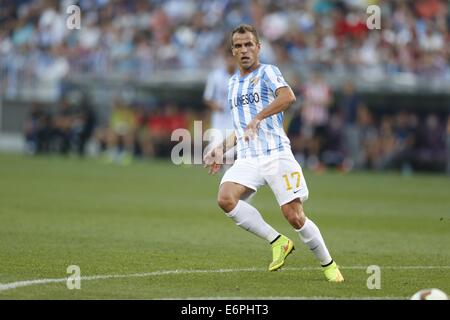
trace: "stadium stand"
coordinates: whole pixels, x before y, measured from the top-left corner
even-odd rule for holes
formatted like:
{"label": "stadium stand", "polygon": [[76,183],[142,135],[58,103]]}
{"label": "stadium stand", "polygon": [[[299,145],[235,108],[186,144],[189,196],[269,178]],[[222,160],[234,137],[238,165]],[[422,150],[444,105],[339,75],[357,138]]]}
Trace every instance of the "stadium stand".
{"label": "stadium stand", "polygon": [[[102,140],[92,127],[103,128],[108,125],[117,87],[132,97],[125,101],[134,109],[139,123],[145,122],[149,128],[164,111],[173,94],[168,88],[179,91],[178,98],[188,94],[191,100],[180,99],[176,103],[183,119],[193,119],[201,107],[198,96],[208,70],[220,63],[217,53],[228,43],[228,31],[240,23],[252,23],[261,31],[263,62],[278,64],[297,93],[300,101],[287,116],[295,121],[287,124],[298,158],[319,171],[324,166],[336,166],[346,170],[357,168],[387,169],[398,168],[407,173],[414,169],[450,170],[449,144],[450,76],[450,5],[449,1],[431,0],[380,1],[354,0],[329,1],[321,0],[296,1],[292,0],[210,0],[206,1],[172,0],[127,1],[123,0],[76,0],[81,9],[81,30],[71,30],[66,27],[67,8],[74,1],[40,0],[2,0],[0,14],[0,115],[0,133],[24,132],[29,151],[46,150],[47,140],[60,140],[57,149],[64,154],[68,137],[57,123],[57,106],[76,88],[82,87],[91,97],[92,111],[74,111],[71,124],[73,130],[86,130],[80,135],[72,134],[74,149],[83,155],[86,141]],[[307,99],[305,93],[315,72],[322,75],[332,94],[325,127],[311,137],[305,128],[305,113],[297,111]],[[159,139],[140,134],[136,139],[136,152],[148,157],[167,154],[167,146],[153,146],[151,142]],[[366,25],[367,5],[377,4],[381,10],[381,30],[369,30]],[[41,117],[40,111],[49,116],[49,133],[36,133],[33,119]],[[90,118],[88,128],[80,129],[80,113],[88,112]],[[166,95],[156,97],[148,88]],[[352,89],[346,88],[350,78]]]}

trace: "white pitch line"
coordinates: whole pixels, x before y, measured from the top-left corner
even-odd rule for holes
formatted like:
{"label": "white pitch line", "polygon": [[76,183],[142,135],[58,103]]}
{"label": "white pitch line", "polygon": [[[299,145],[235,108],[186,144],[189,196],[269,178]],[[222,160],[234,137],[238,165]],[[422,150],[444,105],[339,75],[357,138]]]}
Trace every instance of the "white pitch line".
{"label": "white pitch line", "polygon": [[[104,275],[82,276],[79,279],[84,281],[97,280],[128,278],[147,277],[180,274],[218,273],[254,272],[266,272],[266,269],[258,268],[242,268],[240,269],[227,269],[205,270],[188,270],[184,269],[176,270],[166,270],[144,273],[140,273],[117,275]],[[67,282],[68,278],[55,278],[51,279],[39,279],[19,281],[4,284],[0,284],[0,292],[17,288],[45,284]],[[450,269],[450,266],[380,266],[381,269]],[[280,271],[304,271],[321,270],[321,267],[295,267],[291,268],[285,268]],[[367,269],[367,266],[339,266],[343,269],[363,270]]]}
{"label": "white pitch line", "polygon": [[[183,274],[206,273],[216,273],[237,272],[241,272],[262,271],[263,269],[248,268],[244,269],[229,269],[207,270],[172,270],[158,271],[146,273],[139,273],[119,275],[103,275],[85,276],[81,276],[80,279],[85,281],[94,280],[110,279],[125,278],[144,277],[159,276],[173,274]],[[30,286],[39,284],[43,284],[65,282],[69,279],[67,278],[58,278],[56,279],[44,279],[28,280],[15,282],[4,284],[0,284],[0,291],[4,291],[21,287]]]}
{"label": "white pitch line", "polygon": [[[382,269],[398,269],[405,270],[412,269],[410,270],[417,269],[450,269],[450,266],[385,266],[377,265]],[[364,269],[365,270],[369,267],[367,266],[342,266],[338,266],[343,269],[354,270]],[[321,268],[317,267],[313,269],[319,269]],[[284,269],[288,269],[290,268],[286,268]]]}

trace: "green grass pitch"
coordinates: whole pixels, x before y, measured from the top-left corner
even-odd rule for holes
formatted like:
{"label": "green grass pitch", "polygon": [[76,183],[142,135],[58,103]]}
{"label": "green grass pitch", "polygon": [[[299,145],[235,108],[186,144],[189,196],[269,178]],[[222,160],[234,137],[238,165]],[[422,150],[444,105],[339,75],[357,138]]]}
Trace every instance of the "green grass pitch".
{"label": "green grass pitch", "polygon": [[[266,269],[271,259],[271,251],[268,244],[238,227],[220,211],[215,201],[220,176],[209,176],[201,166],[177,166],[164,161],[141,162],[125,167],[105,164],[95,160],[64,159],[59,157],[41,157],[33,158],[17,155],[0,155],[0,299],[95,299],[274,298],[352,298],[406,299],[419,289],[437,287],[450,294],[450,178],[445,176],[423,175],[403,177],[395,173],[349,173],[327,172],[321,175],[305,171],[311,197],[305,204],[305,212],[320,228],[332,255],[341,267],[346,282],[339,284],[327,283],[314,258],[282,216],[275,199],[268,186],[260,189],[253,202],[269,223],[295,241],[296,248],[281,271],[270,273]],[[78,265],[81,271],[81,289],[68,290],[65,279],[69,265]],[[381,273],[381,289],[368,289],[367,284],[370,275],[366,269],[370,265],[379,265]]]}

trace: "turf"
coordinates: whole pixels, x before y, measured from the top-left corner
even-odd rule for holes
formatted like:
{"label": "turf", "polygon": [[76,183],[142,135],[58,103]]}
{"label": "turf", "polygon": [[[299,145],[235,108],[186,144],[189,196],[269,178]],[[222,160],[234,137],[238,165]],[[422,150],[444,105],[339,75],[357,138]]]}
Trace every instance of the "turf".
{"label": "turf", "polygon": [[[419,289],[436,287],[450,293],[450,177],[435,175],[418,175],[403,177],[396,173],[361,172],[346,174],[330,171],[320,175],[305,171],[311,197],[305,205],[307,215],[319,226],[332,254],[342,269],[346,281],[341,284],[327,284],[312,254],[306,249],[283,217],[269,188],[262,188],[252,202],[274,227],[294,240],[296,248],[281,271],[271,273],[266,271],[271,258],[270,247],[263,241],[235,226],[217,207],[216,194],[220,176],[211,176],[200,166],[177,166],[165,161],[136,162],[129,166],[108,165],[96,160],[53,157],[31,157],[2,154],[0,158],[0,285],[25,280],[48,279],[63,279],[69,275],[66,270],[69,265],[79,265],[82,277],[101,275],[124,275],[118,278],[81,279],[81,290],[69,290],[64,282],[37,284],[5,290],[0,286],[0,299],[97,299],[244,298],[407,298]],[[368,265],[378,265],[381,269],[381,289],[368,289]]]}

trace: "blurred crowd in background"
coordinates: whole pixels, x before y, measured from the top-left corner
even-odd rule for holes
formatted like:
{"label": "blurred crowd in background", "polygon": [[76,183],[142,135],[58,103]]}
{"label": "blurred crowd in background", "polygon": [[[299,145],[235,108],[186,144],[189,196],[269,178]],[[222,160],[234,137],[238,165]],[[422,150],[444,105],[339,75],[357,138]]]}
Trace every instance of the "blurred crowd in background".
{"label": "blurred crowd in background", "polygon": [[[229,30],[241,23],[251,23],[260,31],[262,40],[262,61],[302,72],[319,68],[328,74],[358,74],[368,81],[375,81],[386,76],[401,75],[407,81],[419,78],[440,85],[443,79],[450,81],[449,1],[440,0],[301,0],[85,0],[2,0],[0,15],[0,73],[4,82],[3,88],[15,91],[22,73],[40,79],[58,79],[75,74],[140,79],[146,80],[151,73],[159,70],[206,69],[217,64],[217,53],[228,41]],[[81,29],[75,32],[66,28],[67,8],[73,2],[81,7]],[[369,32],[365,24],[369,16],[365,9],[372,4],[380,6],[382,29],[376,32]]]}
{"label": "blurred crowd in background", "polygon": [[[228,43],[229,30],[242,23],[254,24],[260,32],[262,44],[261,61],[278,65],[297,94],[299,103],[286,113],[286,125],[297,160],[312,169],[319,170],[331,166],[344,170],[359,168],[383,169],[398,168],[407,173],[415,169],[450,170],[450,119],[449,114],[431,110],[395,109],[381,113],[373,110],[354,88],[362,83],[398,77],[409,83],[416,80],[439,87],[450,85],[450,2],[442,0],[336,0],[277,0],[78,0],[1,0],[0,21],[0,94],[13,98],[27,82],[35,83],[77,76],[126,80],[147,80],[162,71],[211,70],[220,64],[220,52]],[[115,97],[107,123],[100,123],[88,97],[75,103],[61,96],[57,110],[50,111],[42,104],[33,104],[24,127],[29,153],[52,152],[85,154],[88,142],[93,141],[99,154],[104,153],[108,160],[128,163],[135,157],[147,158],[170,155],[171,144],[170,135],[174,129],[182,127],[191,129],[193,120],[209,119],[207,108],[202,113],[173,101],[159,101],[156,107],[150,108]],[[72,31],[66,27],[67,7],[74,3],[81,7],[81,30]],[[373,31],[366,28],[367,8],[371,3],[380,6],[382,29]],[[339,84],[338,93],[329,81],[330,74],[340,79],[360,79]]]}
{"label": "blurred crowd in background", "polygon": [[[347,82],[343,93],[336,97],[318,73],[313,79],[298,87],[293,87],[300,101],[286,112],[285,128],[291,141],[292,150],[299,163],[312,170],[319,172],[331,167],[346,172],[356,169],[391,170],[399,170],[404,174],[410,174],[417,170],[425,170],[450,173],[450,114],[429,111],[395,110],[381,113],[370,109],[364,100],[355,90],[352,82]],[[150,109],[138,104],[129,104],[118,97],[114,102],[108,122],[101,126],[87,100],[72,105],[65,100],[60,102],[56,111],[51,113],[35,104],[28,115],[25,127],[25,135],[27,143],[27,152],[32,154],[53,153],[85,155],[88,140],[94,148],[93,154],[103,158],[106,162],[128,164],[134,159],[151,159],[156,157],[169,158],[174,145],[180,141],[171,141],[172,132],[179,128],[188,129],[194,138],[194,121],[203,120],[203,131],[209,127],[209,112],[206,108],[201,112],[172,102],[160,102],[155,108]]]}
{"label": "blurred crowd in background", "polygon": [[393,109],[389,111],[372,110],[361,95],[357,93],[353,82],[348,80],[344,83],[342,92],[338,95],[334,94],[320,74],[314,74],[310,80],[296,90],[301,100],[300,106],[288,123],[287,131],[291,141],[293,152],[299,162],[311,169],[320,171],[327,167],[335,167],[346,172],[353,169],[370,169],[379,170],[399,169],[405,174],[409,174],[418,169],[450,172],[450,112],[435,112],[427,110]]}
{"label": "blurred crowd in background", "polygon": [[[98,156],[104,155],[106,161],[129,164],[133,158],[139,158],[170,157],[171,149],[174,144],[171,140],[171,135],[173,131],[179,128],[191,129],[194,120],[201,120],[202,115],[198,115],[190,108],[182,108],[174,102],[162,103],[151,109],[137,103],[129,104],[121,97],[115,98],[106,123],[100,123],[98,116],[85,94],[81,100],[80,102],[65,98],[58,102],[55,110],[51,110],[44,104],[33,103],[25,121],[24,132],[26,143],[26,152],[30,154],[41,154],[58,153],[64,155],[68,155],[72,153],[84,156],[90,152]],[[95,148],[88,151],[88,142]]]}

